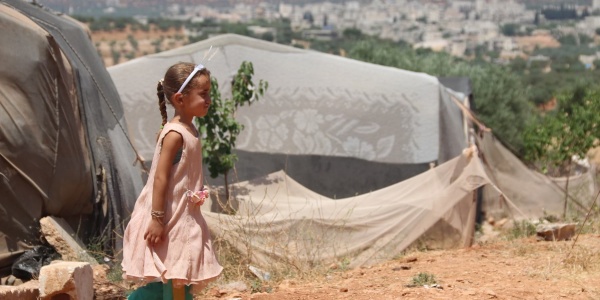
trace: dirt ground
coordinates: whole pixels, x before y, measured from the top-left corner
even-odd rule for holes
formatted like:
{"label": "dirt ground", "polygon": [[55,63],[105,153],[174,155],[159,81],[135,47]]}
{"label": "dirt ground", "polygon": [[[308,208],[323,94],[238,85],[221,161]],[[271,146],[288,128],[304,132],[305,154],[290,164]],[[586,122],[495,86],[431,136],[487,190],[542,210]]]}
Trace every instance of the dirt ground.
{"label": "dirt ground", "polygon": [[521,49],[526,52],[532,52],[536,47],[543,48],[555,48],[560,47],[560,43],[549,33],[538,34],[531,36],[515,37],[515,41],[519,47]]}
{"label": "dirt ground", "polygon": [[[573,241],[539,241],[534,237],[511,240],[504,238],[486,242],[480,242],[470,248],[462,249],[420,252],[413,252],[398,259],[378,265],[347,270],[333,269],[327,274],[306,280],[286,280],[275,283],[264,282],[262,293],[252,293],[248,290],[242,292],[217,286],[209,287],[203,295],[199,295],[194,299],[259,299],[263,300],[278,299],[314,299],[318,300],[341,299],[363,300],[370,299],[600,299],[600,235],[594,234],[580,235],[573,249]],[[432,276],[434,280],[427,285],[413,286],[414,280]],[[116,299],[111,297],[103,297],[97,290],[96,299]]]}
{"label": "dirt ground", "polygon": [[[122,63],[135,58],[180,47],[187,44],[188,40],[183,29],[177,29],[173,28],[164,31],[151,24],[149,31],[137,30],[131,30],[129,27],[123,30],[99,31],[91,32],[91,39],[103,60],[106,67],[115,65],[114,53],[118,53],[119,58],[117,63]],[[135,40],[135,46],[130,39]]]}

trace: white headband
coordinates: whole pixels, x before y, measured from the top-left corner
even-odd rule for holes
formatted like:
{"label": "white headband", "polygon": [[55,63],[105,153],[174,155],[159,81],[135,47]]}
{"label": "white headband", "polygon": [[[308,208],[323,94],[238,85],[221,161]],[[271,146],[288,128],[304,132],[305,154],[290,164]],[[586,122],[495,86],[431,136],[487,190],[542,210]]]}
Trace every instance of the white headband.
{"label": "white headband", "polygon": [[196,73],[206,68],[201,64],[197,64],[194,69],[186,79],[182,85],[179,89],[177,93],[181,93],[186,86]]}

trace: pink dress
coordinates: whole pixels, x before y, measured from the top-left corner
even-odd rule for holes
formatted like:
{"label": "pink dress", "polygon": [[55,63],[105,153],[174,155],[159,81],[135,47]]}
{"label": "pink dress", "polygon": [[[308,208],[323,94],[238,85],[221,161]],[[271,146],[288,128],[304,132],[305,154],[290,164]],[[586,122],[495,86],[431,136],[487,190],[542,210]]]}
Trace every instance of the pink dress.
{"label": "pink dress", "polygon": [[[173,284],[177,286],[194,284],[196,288],[203,288],[210,280],[215,279],[223,269],[216,259],[208,227],[198,205],[193,203],[194,198],[189,195],[188,191],[200,191],[203,185],[202,162],[202,150],[200,139],[188,131],[183,125],[175,123],[166,123],[161,133],[156,147],[152,165],[147,182],[135,204],[130,220],[125,231],[123,242],[123,278],[133,280],[141,280],[149,282],[173,280]],[[151,218],[152,196],[154,176],[164,136],[171,131],[178,132],[183,138],[183,149],[180,161],[172,166],[168,190],[173,192],[166,195],[165,202],[164,232],[163,241],[154,246],[148,245],[144,236]]]}

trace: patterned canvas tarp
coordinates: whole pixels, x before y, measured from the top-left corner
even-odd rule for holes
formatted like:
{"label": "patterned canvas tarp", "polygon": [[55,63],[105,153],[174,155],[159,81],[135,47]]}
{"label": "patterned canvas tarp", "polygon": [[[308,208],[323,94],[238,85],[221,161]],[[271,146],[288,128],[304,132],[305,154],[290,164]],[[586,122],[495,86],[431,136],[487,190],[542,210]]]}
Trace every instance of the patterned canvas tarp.
{"label": "patterned canvas tarp", "polygon": [[[204,63],[219,82],[223,97],[231,97],[230,81],[243,61],[252,61],[255,71],[254,79],[268,81],[269,87],[264,97],[250,106],[240,107],[235,117],[246,126],[237,140],[236,148],[240,157],[235,173],[237,180],[247,180],[284,169],[291,176],[309,188],[331,197],[343,197],[380,188],[413,176],[428,169],[430,163],[441,163],[457,156],[467,144],[461,111],[452,101],[445,87],[433,76],[363,62],[318,52],[300,49],[232,34],[226,34],[176,49],[140,58],[108,68],[122,100],[134,144],[144,158],[150,161],[160,121],[156,93],[156,84],[169,66],[180,61]],[[211,60],[203,59],[211,46],[217,52]],[[375,178],[368,183],[356,176],[360,172],[364,177]]]}

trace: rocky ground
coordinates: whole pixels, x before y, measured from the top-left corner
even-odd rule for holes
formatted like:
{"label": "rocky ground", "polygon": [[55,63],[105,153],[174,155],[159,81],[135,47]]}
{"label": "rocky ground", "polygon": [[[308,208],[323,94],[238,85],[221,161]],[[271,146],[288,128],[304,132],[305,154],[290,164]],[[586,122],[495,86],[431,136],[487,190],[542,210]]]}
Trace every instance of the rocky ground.
{"label": "rocky ground", "polygon": [[[354,299],[500,299],[600,299],[600,234],[580,235],[573,248],[573,241],[539,241],[534,237],[515,239],[498,238],[485,242],[481,241],[472,247],[464,249],[418,252],[414,252],[395,260],[378,265],[346,270],[334,267],[326,274],[305,280],[286,279],[280,282],[264,282],[261,289],[265,292],[252,293],[246,285],[215,285],[206,289],[204,295],[199,295],[194,299]],[[96,299],[119,299],[118,293],[122,293],[127,289],[98,279],[96,283]]]}

